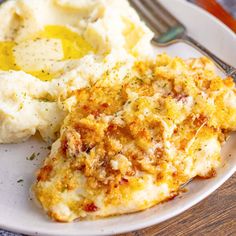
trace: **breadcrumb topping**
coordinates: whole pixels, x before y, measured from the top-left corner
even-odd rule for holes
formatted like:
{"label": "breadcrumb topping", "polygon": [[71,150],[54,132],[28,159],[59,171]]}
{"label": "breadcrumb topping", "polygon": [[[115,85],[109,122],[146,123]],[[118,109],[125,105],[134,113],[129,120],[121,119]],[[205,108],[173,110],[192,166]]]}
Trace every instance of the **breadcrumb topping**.
{"label": "breadcrumb topping", "polygon": [[[215,74],[213,65],[207,58],[195,59],[185,61],[179,58],[171,58],[163,54],[152,61],[140,61],[135,64],[131,73],[127,74],[124,81],[109,85],[109,74],[105,74],[95,85],[75,92],[76,103],[64,122],[59,140],[54,145],[51,153],[38,173],[35,191],[37,198],[43,207],[54,220],[67,222],[79,218],[95,218],[139,211],[176,196],[180,190],[180,186],[195,176],[206,178],[213,177],[221,162],[220,155],[221,145],[226,139],[229,133],[236,129],[236,107],[234,102],[236,98],[235,88],[232,78],[222,79]],[[66,210],[62,211],[62,204]]]}

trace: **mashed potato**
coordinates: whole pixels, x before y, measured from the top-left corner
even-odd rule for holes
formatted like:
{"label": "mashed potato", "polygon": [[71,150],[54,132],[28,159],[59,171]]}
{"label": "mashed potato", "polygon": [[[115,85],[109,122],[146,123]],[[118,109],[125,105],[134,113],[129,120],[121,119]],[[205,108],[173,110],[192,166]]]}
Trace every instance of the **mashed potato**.
{"label": "mashed potato", "polygon": [[25,0],[10,0],[0,6],[0,18],[1,24],[0,29],[0,143],[17,142],[25,140],[38,130],[46,141],[53,140],[66,113],[58,104],[58,100],[62,101],[68,98],[74,90],[94,84],[99,77],[115,68],[121,80],[123,76],[132,66],[136,56],[144,56],[149,53],[152,33],[140,20],[135,11],[131,8],[126,0]]}

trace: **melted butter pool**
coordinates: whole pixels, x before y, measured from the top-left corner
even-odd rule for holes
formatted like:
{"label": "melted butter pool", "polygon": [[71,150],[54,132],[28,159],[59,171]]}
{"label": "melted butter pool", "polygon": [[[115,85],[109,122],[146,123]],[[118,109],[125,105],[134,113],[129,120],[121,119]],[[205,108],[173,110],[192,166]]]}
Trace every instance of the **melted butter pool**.
{"label": "melted butter pool", "polygon": [[0,42],[0,70],[8,71],[9,70],[17,70],[19,69],[16,64],[15,61],[15,59],[13,53],[13,49],[15,45],[15,43],[13,42]]}
{"label": "melted butter pool", "polygon": [[[75,59],[79,59],[83,57],[89,53],[89,52],[94,51],[91,45],[83,39],[80,35],[75,32],[64,26],[52,25],[48,25],[42,31],[37,33],[31,40],[46,39],[50,40],[51,39],[57,39],[61,42],[63,50],[64,55],[61,61],[71,60]],[[15,42],[0,42],[0,70],[8,71],[9,70],[22,70],[44,81],[50,80],[60,75],[63,71],[58,71],[50,72],[47,68],[40,70],[34,71],[36,70],[26,70],[18,65],[15,58],[14,53],[15,48],[16,44]],[[31,61],[37,61],[37,54],[35,54]]]}

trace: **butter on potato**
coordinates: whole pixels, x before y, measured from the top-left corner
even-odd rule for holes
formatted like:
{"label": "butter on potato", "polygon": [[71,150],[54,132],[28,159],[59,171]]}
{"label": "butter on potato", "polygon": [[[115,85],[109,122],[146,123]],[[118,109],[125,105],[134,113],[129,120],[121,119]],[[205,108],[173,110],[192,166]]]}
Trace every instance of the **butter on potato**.
{"label": "butter on potato", "polygon": [[[17,0],[13,1],[7,1],[0,6],[0,19],[1,23],[0,30],[0,108],[0,143],[17,142],[25,140],[38,130],[45,140],[54,140],[59,129],[64,116],[68,111],[67,106],[61,104],[72,96],[75,90],[92,85],[107,72],[112,70],[119,74],[117,78],[121,80],[130,69],[137,56],[144,57],[149,54],[151,47],[150,41],[153,34],[140,20],[137,14],[130,6],[126,0],[52,0]],[[55,125],[51,125],[54,115],[56,118]],[[26,120],[33,121],[26,124]],[[23,106],[20,110],[15,108]]]}
{"label": "butter on potato", "polygon": [[40,39],[36,40],[28,40],[18,44],[18,45],[13,48],[16,64],[24,71],[35,71],[47,69],[52,63],[52,61],[58,61],[63,59],[64,55],[62,44],[60,40],[58,39]]}

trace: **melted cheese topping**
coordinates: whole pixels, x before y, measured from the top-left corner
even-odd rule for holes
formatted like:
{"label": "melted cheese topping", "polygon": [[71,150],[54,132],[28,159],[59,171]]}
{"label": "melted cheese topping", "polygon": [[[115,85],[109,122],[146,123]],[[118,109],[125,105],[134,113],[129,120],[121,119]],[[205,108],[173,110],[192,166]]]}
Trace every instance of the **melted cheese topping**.
{"label": "melted cheese topping", "polygon": [[[78,218],[93,218],[128,213],[143,210],[163,201],[171,199],[179,193],[182,184],[197,176],[205,178],[213,177],[221,163],[220,152],[221,146],[230,131],[236,130],[236,109],[234,105],[230,106],[229,100],[236,99],[236,92],[232,78],[223,80],[217,76],[212,69],[210,62],[204,58],[186,62],[178,58],[171,58],[165,55],[160,55],[155,61],[137,62],[131,73],[127,74],[123,81],[116,80],[109,84],[112,74],[105,74],[95,85],[75,92],[74,96],[75,102],[61,129],[61,136],[53,146],[51,155],[46,158],[43,167],[39,170],[34,190],[37,198],[51,218],[58,221],[68,222]],[[205,98],[209,98],[213,101],[207,104]]]}
{"label": "melted cheese topping", "polygon": [[[50,66],[57,62],[62,61],[68,60],[79,59],[83,57],[94,50],[91,45],[75,32],[64,26],[53,25],[49,25],[44,28],[44,30],[34,35],[34,37],[19,43],[13,42],[0,42],[0,70],[8,71],[11,70],[21,70],[34,76],[40,79],[45,81],[50,80],[60,75],[63,71],[50,71]],[[32,70],[32,68],[39,66],[40,62],[42,67],[38,70]]]}

